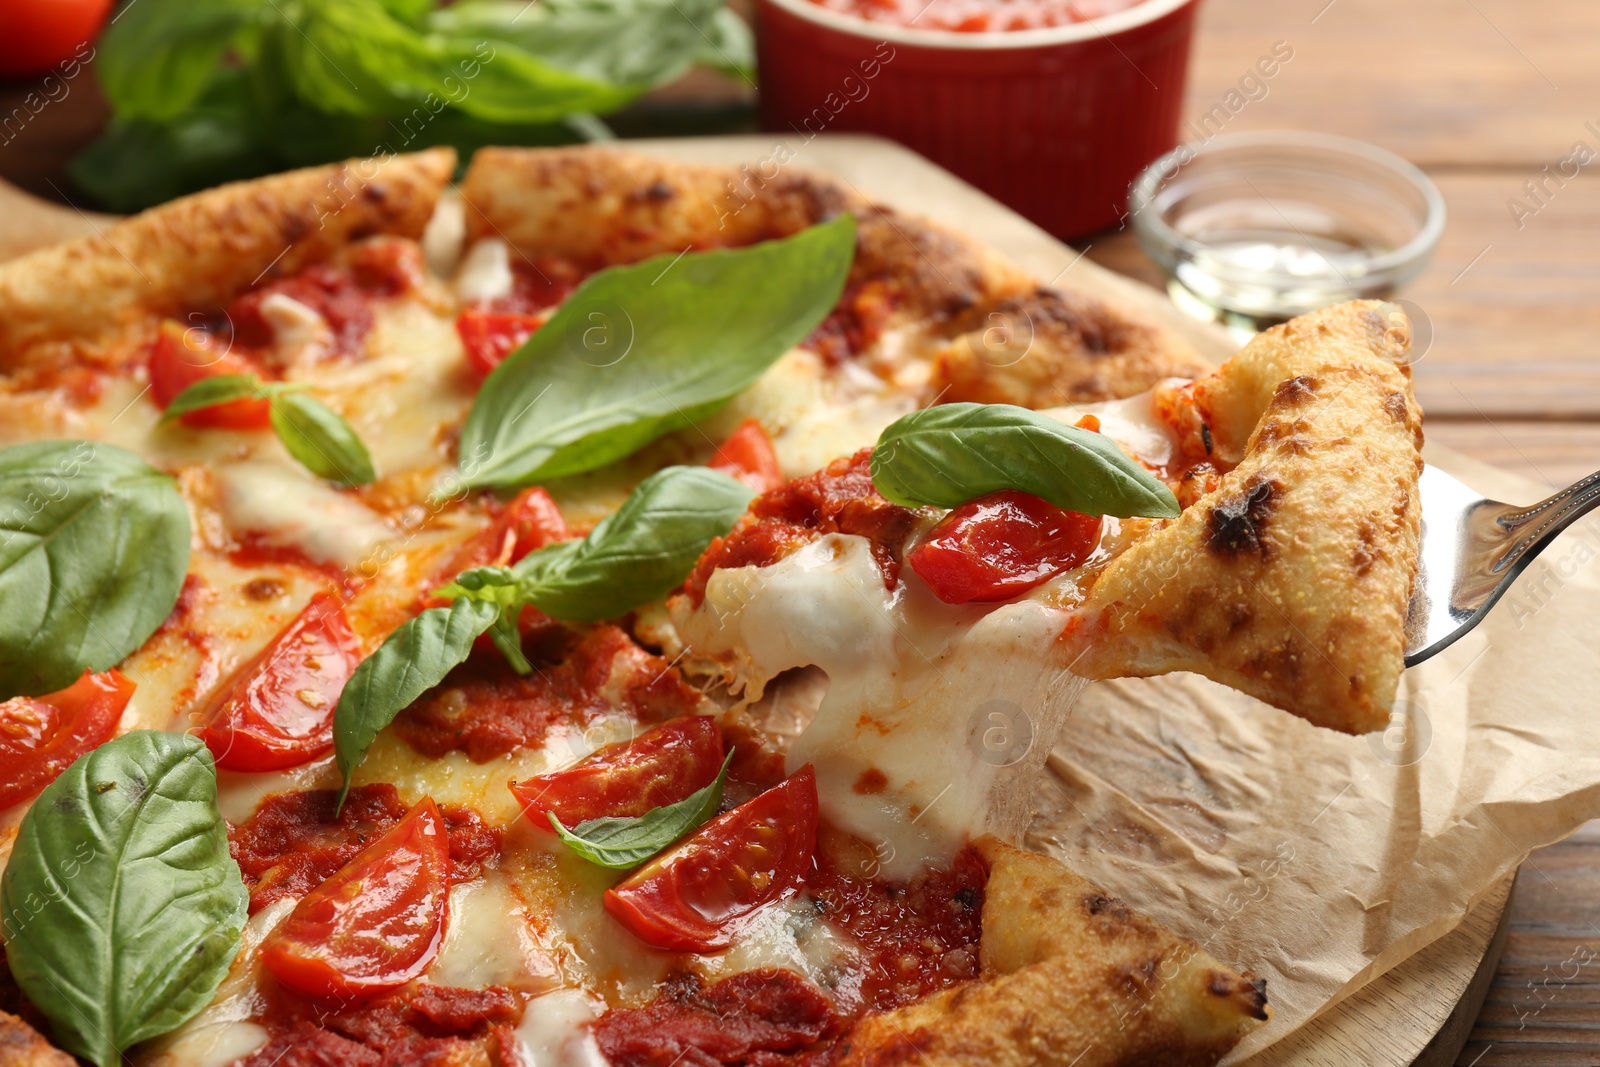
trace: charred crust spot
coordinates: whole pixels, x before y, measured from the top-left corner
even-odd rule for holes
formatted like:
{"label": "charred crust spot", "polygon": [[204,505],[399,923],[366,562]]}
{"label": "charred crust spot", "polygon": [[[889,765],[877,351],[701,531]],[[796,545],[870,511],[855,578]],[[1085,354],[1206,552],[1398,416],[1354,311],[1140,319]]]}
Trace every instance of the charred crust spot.
{"label": "charred crust spot", "polygon": [[1396,500],[1393,509],[1393,513],[1397,520],[1404,522],[1411,505],[1411,496],[1409,490],[1403,487],[1397,490]]}
{"label": "charred crust spot", "polygon": [[1266,993],[1267,979],[1246,975],[1245,978],[1249,985],[1251,992],[1251,1016],[1259,1020],[1264,1020],[1268,1018]]}
{"label": "charred crust spot", "polygon": [[648,185],[634,191],[629,195],[629,199],[638,202],[651,202],[660,203],[672,200],[676,195],[676,191],[665,181],[657,180]]}
{"label": "charred crust spot", "polygon": [[1246,602],[1235,602],[1227,608],[1227,617],[1230,634],[1249,627],[1253,623],[1254,615],[1253,608]]}
{"label": "charred crust spot", "polygon": [[296,244],[306,236],[312,229],[311,222],[301,214],[296,213],[287,216],[283,219],[280,230],[282,240],[287,244],[291,245]]}
{"label": "charred crust spot", "polygon": [[362,195],[369,203],[382,204],[388,197],[388,188],[381,182],[367,182],[362,189]]}
{"label": "charred crust spot", "polygon": [[1386,396],[1381,405],[1384,412],[1397,422],[1404,424],[1407,420],[1409,406],[1404,394],[1398,391],[1393,391]]}
{"label": "charred crust spot", "polygon": [[860,795],[875,795],[881,793],[887,788],[888,780],[884,772],[877,768],[873,767],[865,770],[861,773],[852,786],[853,791]]}
{"label": "charred crust spot", "polygon": [[1272,403],[1273,407],[1286,406],[1313,398],[1320,383],[1311,375],[1298,375],[1279,383],[1275,389]]}
{"label": "charred crust spot", "polygon": [[1231,557],[1247,552],[1255,553],[1266,559],[1271,545],[1263,537],[1263,529],[1275,510],[1276,485],[1268,480],[1258,480],[1239,494],[1215,504],[1210,513],[1210,529],[1207,545],[1213,552]]}
{"label": "charred crust spot", "polygon": [[1083,896],[1082,900],[1086,913],[1092,917],[1104,917],[1110,925],[1101,928],[1102,934],[1113,934],[1120,925],[1132,921],[1133,915],[1122,901],[1097,892]]}
{"label": "charred crust spot", "polygon": [[1212,454],[1214,449],[1214,443],[1211,431],[1209,425],[1203,421],[1200,424],[1200,432],[1202,441],[1205,451],[1208,456]]}
{"label": "charred crust spot", "polygon": [[1302,433],[1294,433],[1278,441],[1278,450],[1297,456],[1308,456],[1313,451],[1314,441],[1309,435]]}
{"label": "charred crust spot", "polygon": [[1358,543],[1352,555],[1352,568],[1357,576],[1364,576],[1369,572],[1379,553],[1375,545],[1375,529],[1369,521],[1363,519],[1357,530]]}

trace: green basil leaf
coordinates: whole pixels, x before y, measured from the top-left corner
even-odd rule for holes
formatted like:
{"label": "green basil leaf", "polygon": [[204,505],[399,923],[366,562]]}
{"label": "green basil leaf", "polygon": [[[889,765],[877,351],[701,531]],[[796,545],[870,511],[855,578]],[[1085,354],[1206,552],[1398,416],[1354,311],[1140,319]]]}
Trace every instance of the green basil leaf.
{"label": "green basil leaf", "polygon": [[723,40],[728,30],[718,16],[726,11],[721,0],[546,0],[530,6],[523,0],[470,0],[437,10],[429,22],[434,30],[463,37],[475,37],[511,43],[559,68],[603,82],[647,88],[675,80],[689,69],[711,45],[740,47],[738,40]]}
{"label": "green basil leaf", "polygon": [[616,109],[631,100],[638,92],[561,70],[506,42],[491,43],[481,35],[422,33],[396,18],[381,0],[300,0],[275,30],[274,54],[281,57],[281,71],[297,98],[323,112],[339,115],[424,116],[423,121],[449,106],[482,119],[500,122],[551,122],[576,111]]}
{"label": "green basil leaf", "polygon": [[[263,135],[263,123],[247,69],[224,69],[201,99],[178,117],[166,122],[119,116],[73,160],[68,170],[73,182],[109,210],[128,214],[207,187],[284,169],[292,164],[277,150],[289,147],[284,141],[273,142]],[[343,153],[339,158],[371,151],[379,141],[369,137],[362,146]]]}
{"label": "green basil leaf", "polygon": [[68,1050],[104,1067],[122,1064],[122,1053],[137,1043],[171,1031],[208,1005],[239,949],[248,900],[237,864],[230,858],[225,824],[219,813],[212,756],[198,739],[184,734],[138,731],[116,738],[78,759],[44,791],[23,818],[0,887],[7,964],[28,999],[51,1020],[56,1040]]}
{"label": "green basil leaf", "polygon": [[722,7],[716,11],[706,31],[706,36],[698,49],[697,59],[699,63],[724,74],[753,84],[756,74],[756,56],[754,38],[750,25],[730,8]]}
{"label": "green basil leaf", "polygon": [[837,303],[855,252],[855,223],[847,214],[788,238],[747,247],[658,257],[631,266],[608,268],[588,278],[548,321],[491,373],[478,395],[460,438],[464,477],[471,485],[508,487],[603,466],[711,412],[756,381],[782,354],[805,337]]}
{"label": "green basil leaf", "polygon": [[357,434],[342,417],[325,405],[304,393],[278,391],[273,393],[270,408],[271,424],[284,445],[294,458],[317,476],[349,486],[359,486],[373,481],[376,475],[369,453]]}
{"label": "green basil leaf", "polygon": [[96,77],[108,98],[121,118],[167,121],[178,117],[197,102],[220,74],[224,55],[250,37],[274,12],[267,0],[186,0],[167,2],[124,4],[97,43]]}
{"label": "green basil leaf", "polygon": [[729,532],[755,494],[739,481],[709,468],[676,466],[663,469],[641,483],[616,512],[604,518],[583,541],[559,543],[531,553],[511,569],[522,581],[522,599],[545,613],[559,619],[594,621],[617,617],[641,605],[661,599],[683,582],[713,540]]}
{"label": "green basil leaf", "polygon": [[1034,494],[1059,507],[1092,515],[1176,517],[1181,509],[1171,491],[1103,434],[1074,427],[1025,408],[1001,404],[951,403],[917,411],[900,418],[883,431],[871,456],[873,484],[889,501],[908,506],[932,505],[949,509],[994,491],[1013,489]]}
{"label": "green basil leaf", "polygon": [[[452,582],[433,591],[433,595],[451,599],[462,597],[494,604],[503,609],[508,609],[517,605],[520,594],[520,578],[507,567],[479,566],[460,572]],[[576,541],[559,543],[565,545],[577,545]]]}
{"label": "green basil leaf", "polygon": [[108,670],[139,648],[172,611],[186,575],[190,549],[189,512],[173,480],[122,448],[90,441],[49,441],[0,448],[0,685],[0,700],[19,694],[36,695],[66,688],[84,672]]}
{"label": "green basil leaf", "polygon": [[342,808],[354,772],[364,758],[377,734],[401,712],[429,689],[440,683],[450,670],[466,660],[477,637],[489,629],[501,613],[495,604],[462,598],[445,607],[427,609],[395,630],[373,654],[359,665],[344,688],[335,709],[334,730],[336,761],[343,780],[337,805]]}
{"label": "green basil leaf", "polygon": [[187,413],[241,400],[257,399],[267,395],[259,379],[250,374],[229,374],[202,379],[187,387],[171,402],[163,413],[160,422],[166,423],[174,420]]}
{"label": "green basil leaf", "polygon": [[655,808],[640,817],[605,817],[583,821],[569,831],[552,811],[547,813],[551,825],[562,841],[586,860],[599,866],[619,870],[635,868],[710,819],[720,804],[726,776],[733,754],[730,750],[715,781],[680,802]]}

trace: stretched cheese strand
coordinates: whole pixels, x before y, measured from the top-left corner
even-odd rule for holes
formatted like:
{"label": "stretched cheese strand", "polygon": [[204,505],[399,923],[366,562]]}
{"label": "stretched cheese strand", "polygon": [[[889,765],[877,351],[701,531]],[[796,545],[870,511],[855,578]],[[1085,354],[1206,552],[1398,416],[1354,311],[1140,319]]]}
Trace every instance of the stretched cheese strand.
{"label": "stretched cheese strand", "polygon": [[878,857],[873,876],[902,880],[947,860],[963,841],[988,832],[1016,834],[1027,808],[1032,778],[1080,688],[1054,644],[1068,615],[1035,599],[1002,605],[953,607],[939,602],[910,573],[891,593],[864,538],[832,533],[772,565],[717,571],[708,583],[704,604],[679,626],[685,641],[702,655],[731,657],[747,698],[755,699],[782,671],[814,665],[831,680],[815,716],[788,751],[788,770],[813,762],[823,811],[831,821],[873,845]]}

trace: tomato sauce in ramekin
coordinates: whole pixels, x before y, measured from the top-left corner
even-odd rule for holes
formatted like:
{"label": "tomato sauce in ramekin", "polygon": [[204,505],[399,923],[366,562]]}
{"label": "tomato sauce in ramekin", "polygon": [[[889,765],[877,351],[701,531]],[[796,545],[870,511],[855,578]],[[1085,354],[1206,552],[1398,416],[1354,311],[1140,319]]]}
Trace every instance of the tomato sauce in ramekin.
{"label": "tomato sauce in ramekin", "polygon": [[875,22],[922,29],[967,32],[1019,31],[1067,25],[1103,17],[1137,5],[1143,0],[814,0],[820,7]]}

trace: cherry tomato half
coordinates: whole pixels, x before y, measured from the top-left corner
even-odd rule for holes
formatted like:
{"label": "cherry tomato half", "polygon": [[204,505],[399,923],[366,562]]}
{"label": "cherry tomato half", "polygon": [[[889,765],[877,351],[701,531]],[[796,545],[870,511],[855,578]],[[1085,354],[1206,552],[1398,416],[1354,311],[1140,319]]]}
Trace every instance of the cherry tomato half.
{"label": "cherry tomato half", "polygon": [[[163,410],[188,387],[204,379],[224,375],[255,373],[258,369],[246,360],[222,347],[215,338],[200,329],[185,329],[179,322],[168,320],[163,323],[149,354],[148,369],[153,399]],[[178,420],[190,427],[244,430],[270,427],[270,408],[266,399],[245,399],[186,413]]]}
{"label": "cherry tomato half", "polygon": [[437,956],[445,932],[450,872],[449,843],[445,825],[432,798],[424,798],[402,820],[305,896],[262,943],[261,961],[281,984],[306,996],[324,999],[362,998],[386,992],[418,977]]}
{"label": "cherry tomato half", "polygon": [[544,316],[523,314],[479,311],[465,311],[456,319],[456,329],[464,347],[469,363],[477,374],[486,377],[513,351],[522,345],[544,322]]}
{"label": "cherry tomato half", "polygon": [[0,703],[0,809],[37,794],[77,758],[110,739],[134,690],[135,684],[115,669],[98,674],[86,673],[67,689],[39,697],[16,697]]}
{"label": "cherry tomato half", "polygon": [[236,674],[213,704],[200,733],[221,768],[243,771],[267,771],[296,766],[326,753],[333,745],[332,725],[335,706],[348,679],[359,662],[358,644],[339,600],[321,592],[257,657]]}
{"label": "cherry tomato half", "polygon": [[570,768],[532,778],[509,787],[522,803],[532,827],[553,834],[547,813],[553,812],[568,829],[588,819],[610,816],[636,818],[657,807],[680,801],[715,781],[723,760],[723,745],[718,727],[709,716],[689,715],[668,721],[630,740],[601,748]]}
{"label": "cherry tomato half", "polygon": [[756,419],[748,418],[721,445],[708,465],[712,469],[733,476],[760,494],[784,484],[771,438]]}
{"label": "cherry tomato half", "polygon": [[0,7],[0,78],[23,78],[43,74],[72,56],[82,59],[93,57],[93,50],[87,46],[97,35],[112,5],[112,0],[6,0]]}
{"label": "cherry tomato half", "polygon": [[818,803],[814,771],[809,763],[783,782],[728,813],[716,818],[605,893],[604,908],[634,935],[652,946],[669,950],[708,952],[728,947],[736,934],[739,920],[797,887],[810,867],[816,844]]}
{"label": "cherry tomato half", "polygon": [[942,601],[953,604],[1004,601],[1019,595],[1086,560],[1098,543],[1101,518],[1058,508],[1036,496],[1011,490],[989,494],[951,510],[907,557],[912,567]]}

